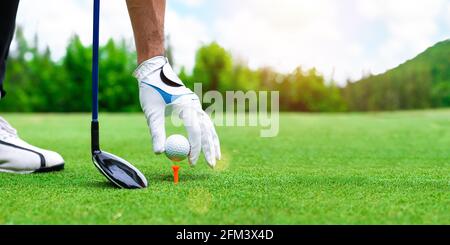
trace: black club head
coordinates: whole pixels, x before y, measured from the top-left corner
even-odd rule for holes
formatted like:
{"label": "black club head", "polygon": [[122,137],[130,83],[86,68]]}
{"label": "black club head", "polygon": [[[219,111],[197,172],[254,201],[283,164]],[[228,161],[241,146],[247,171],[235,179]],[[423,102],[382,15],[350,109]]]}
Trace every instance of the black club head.
{"label": "black club head", "polygon": [[112,183],[121,188],[130,189],[137,189],[146,188],[148,184],[147,180],[143,174],[135,167],[125,160],[110,153],[102,151],[95,151],[92,156],[94,164],[105,177],[109,179]]}

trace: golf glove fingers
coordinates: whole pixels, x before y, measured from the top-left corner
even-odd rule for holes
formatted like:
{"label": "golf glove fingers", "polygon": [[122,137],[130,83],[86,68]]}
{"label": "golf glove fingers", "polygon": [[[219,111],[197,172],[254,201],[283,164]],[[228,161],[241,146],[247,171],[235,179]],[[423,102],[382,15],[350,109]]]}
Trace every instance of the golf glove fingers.
{"label": "golf glove fingers", "polygon": [[209,116],[202,109],[197,95],[193,94],[184,96],[173,103],[173,111],[182,119],[188,133],[189,141],[191,142],[190,163],[195,164],[198,159],[200,153],[202,150],[210,167],[215,168],[216,160],[220,160],[220,146],[218,137],[213,124]]}
{"label": "golf glove fingers", "polygon": [[173,71],[166,58],[159,56],[143,62],[135,71],[133,75],[136,77],[139,83],[139,94],[141,106],[145,114],[152,138],[154,152],[158,154],[164,152],[166,135],[165,130],[165,112],[167,106],[171,106],[175,113],[177,113],[182,120],[187,131],[191,149],[189,156],[189,163],[195,165],[199,157],[201,151],[203,151],[209,166],[214,167],[216,163],[216,159],[220,160],[220,146],[219,139],[210,118],[202,109],[198,96],[189,89],[185,87],[183,83]]}
{"label": "golf glove fingers", "polygon": [[217,133],[213,124],[211,120],[208,115],[204,112],[203,113],[205,118],[203,121],[205,125],[205,128],[209,130],[210,132],[213,148],[214,154],[216,159],[219,160],[221,159],[220,142]]}

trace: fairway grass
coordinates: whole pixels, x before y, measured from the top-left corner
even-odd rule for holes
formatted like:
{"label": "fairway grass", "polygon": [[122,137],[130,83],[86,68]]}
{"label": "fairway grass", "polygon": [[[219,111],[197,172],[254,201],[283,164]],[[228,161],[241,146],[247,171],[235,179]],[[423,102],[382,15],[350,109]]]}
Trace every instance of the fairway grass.
{"label": "fairway grass", "polygon": [[[101,144],[103,149],[126,159],[140,169],[148,177],[149,189],[132,191],[117,189],[110,185],[92,164],[90,157],[90,118],[88,114],[0,114],[17,128],[21,137],[30,143],[60,152],[66,160],[66,170],[57,173],[24,175],[0,174],[0,224],[7,224],[450,224],[450,110],[385,113],[351,114],[281,114],[280,119],[280,135],[274,138],[259,138],[260,129],[255,127],[217,127],[222,145],[223,159],[214,171],[209,168],[202,157],[195,168],[188,167],[186,162],[181,164],[179,185],[173,185],[170,163],[163,155],[154,155],[151,150],[151,142],[143,114],[101,114]],[[184,132],[181,128],[167,127],[170,133]]]}

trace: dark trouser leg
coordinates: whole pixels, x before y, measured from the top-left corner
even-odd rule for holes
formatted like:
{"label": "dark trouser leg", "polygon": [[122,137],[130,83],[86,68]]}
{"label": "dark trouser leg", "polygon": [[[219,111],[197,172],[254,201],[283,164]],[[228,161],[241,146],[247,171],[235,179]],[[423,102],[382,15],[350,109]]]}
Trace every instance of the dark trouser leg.
{"label": "dark trouser leg", "polygon": [[6,61],[8,56],[9,48],[11,42],[14,36],[15,22],[19,1],[20,0],[10,0],[2,1],[0,0],[0,93],[2,98],[6,93],[3,89],[3,82],[5,77],[6,65]]}

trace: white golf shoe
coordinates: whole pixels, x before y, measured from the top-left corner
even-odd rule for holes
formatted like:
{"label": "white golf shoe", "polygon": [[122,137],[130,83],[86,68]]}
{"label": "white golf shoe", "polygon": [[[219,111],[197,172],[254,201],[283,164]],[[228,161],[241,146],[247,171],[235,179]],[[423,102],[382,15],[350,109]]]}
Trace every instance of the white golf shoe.
{"label": "white golf shoe", "polygon": [[58,153],[38,148],[27,143],[19,138],[17,132],[7,121],[0,117],[0,172],[24,174],[39,172],[45,172],[61,170],[64,168],[64,160]]}

